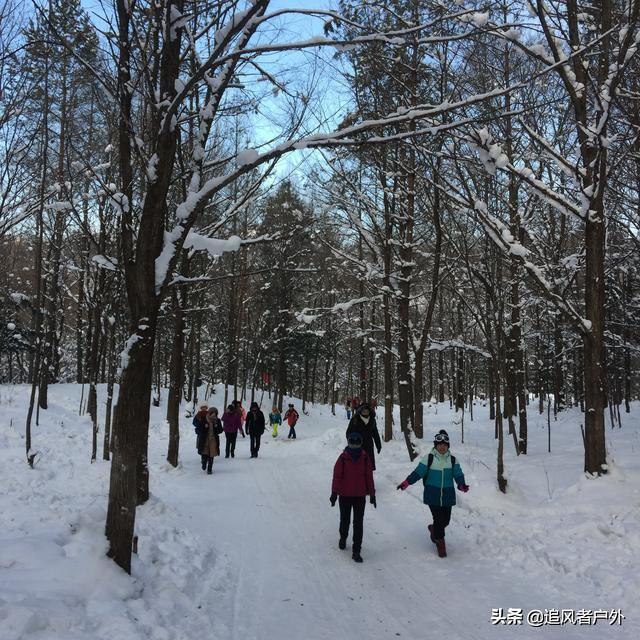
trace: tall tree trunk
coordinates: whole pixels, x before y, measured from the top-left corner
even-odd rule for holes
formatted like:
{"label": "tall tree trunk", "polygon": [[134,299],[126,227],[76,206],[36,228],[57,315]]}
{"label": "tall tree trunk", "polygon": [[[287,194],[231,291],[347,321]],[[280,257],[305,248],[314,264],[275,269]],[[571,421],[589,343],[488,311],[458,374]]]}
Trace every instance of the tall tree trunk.
{"label": "tall tree trunk", "polygon": [[110,546],[108,554],[126,573],[131,573],[131,553],[135,522],[136,508],[138,504],[141,485],[145,480],[141,475],[141,455],[146,463],[146,448],[147,430],[143,425],[148,424],[152,377],[152,366],[155,332],[155,314],[144,316],[147,328],[133,333],[139,339],[130,341],[128,360],[121,377],[118,401],[115,408],[113,431],[113,457],[111,467],[106,533]]}
{"label": "tall tree trunk", "polygon": [[45,72],[43,82],[42,158],[42,169],[39,190],[39,203],[36,218],[36,245],[34,271],[35,286],[34,303],[35,309],[33,323],[33,330],[35,346],[31,369],[31,390],[25,428],[26,461],[32,468],[35,456],[31,450],[32,444],[31,424],[41,372],[41,366],[42,352],[44,347],[42,334],[43,318],[42,309],[43,305],[42,260],[43,256],[44,214],[46,187],[46,178],[48,170],[49,140],[49,56],[45,55]]}
{"label": "tall tree trunk", "polygon": [[184,339],[184,326],[183,301],[181,297],[187,295],[178,292],[174,289],[172,293],[172,299],[174,315],[174,326],[172,348],[169,367],[170,371],[170,377],[166,418],[169,425],[169,439],[167,461],[174,467],[178,467],[180,434],[179,429],[179,414],[182,391]]}

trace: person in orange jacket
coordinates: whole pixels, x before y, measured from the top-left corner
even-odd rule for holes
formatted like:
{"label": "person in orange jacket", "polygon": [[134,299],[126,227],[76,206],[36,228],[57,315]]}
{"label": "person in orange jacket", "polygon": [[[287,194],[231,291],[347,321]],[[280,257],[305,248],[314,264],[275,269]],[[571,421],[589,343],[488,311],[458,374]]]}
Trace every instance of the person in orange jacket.
{"label": "person in orange jacket", "polygon": [[296,439],[296,435],[295,426],[299,418],[299,414],[295,409],[293,404],[289,404],[288,409],[284,416],[284,418],[287,422],[290,428],[288,436],[289,439]]}

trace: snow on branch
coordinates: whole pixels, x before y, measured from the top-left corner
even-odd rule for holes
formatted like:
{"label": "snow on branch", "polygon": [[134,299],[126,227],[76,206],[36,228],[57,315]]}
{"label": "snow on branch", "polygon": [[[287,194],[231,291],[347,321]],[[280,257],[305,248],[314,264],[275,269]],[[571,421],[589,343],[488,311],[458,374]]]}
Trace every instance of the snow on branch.
{"label": "snow on branch", "polygon": [[375,296],[371,297],[363,297],[350,300],[346,302],[337,303],[330,307],[317,308],[313,309],[305,308],[299,312],[295,312],[294,317],[300,322],[306,324],[310,324],[314,321],[324,316],[329,313],[333,314],[346,313],[354,306],[373,302],[381,299],[381,296]]}
{"label": "snow on branch", "polygon": [[236,236],[231,236],[227,239],[210,238],[199,234],[191,230],[186,237],[183,246],[186,249],[192,249],[196,251],[207,251],[211,257],[218,257],[227,252],[234,252],[239,250],[243,243],[240,237]]}
{"label": "snow on branch", "polygon": [[91,260],[100,268],[112,271],[116,271],[118,267],[118,261],[116,258],[103,256],[98,254],[91,257]]}
{"label": "snow on branch", "polygon": [[539,287],[545,296],[549,300],[568,317],[582,334],[587,334],[591,329],[591,322],[583,318],[580,314],[566,298],[556,292],[552,284],[545,277],[543,269],[528,259],[528,250],[513,238],[507,226],[497,218],[489,213],[486,203],[477,197],[474,204],[474,208],[488,235],[495,245],[511,256],[522,265],[528,274]]}
{"label": "snow on branch", "polygon": [[453,348],[461,349],[474,352],[486,358],[490,358],[493,356],[486,351],[474,345],[466,343],[460,340],[450,340],[444,341],[434,340],[430,340],[429,344],[426,349],[428,351],[441,351]]}

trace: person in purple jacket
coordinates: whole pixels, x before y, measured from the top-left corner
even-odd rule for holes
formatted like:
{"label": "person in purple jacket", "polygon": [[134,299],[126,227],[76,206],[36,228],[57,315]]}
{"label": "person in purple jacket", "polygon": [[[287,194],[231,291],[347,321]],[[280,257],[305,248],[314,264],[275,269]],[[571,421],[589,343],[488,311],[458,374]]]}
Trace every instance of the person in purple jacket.
{"label": "person in purple jacket", "polygon": [[338,458],[334,466],[332,488],[330,499],[331,506],[334,506],[339,495],[340,519],[339,532],[340,536],[338,547],[345,550],[352,512],[353,510],[353,536],[352,559],[360,564],[363,560],[360,554],[363,535],[363,521],[367,495],[369,495],[371,504],[376,508],[375,487],[373,477],[373,465],[367,453],[363,448],[363,439],[360,433],[352,432],[347,435],[348,445]]}
{"label": "person in purple jacket", "polygon": [[242,426],[241,416],[233,405],[229,405],[222,417],[223,429],[224,430],[226,443],[225,448],[225,458],[234,457],[236,441],[238,432],[239,430],[244,439],[245,435]]}

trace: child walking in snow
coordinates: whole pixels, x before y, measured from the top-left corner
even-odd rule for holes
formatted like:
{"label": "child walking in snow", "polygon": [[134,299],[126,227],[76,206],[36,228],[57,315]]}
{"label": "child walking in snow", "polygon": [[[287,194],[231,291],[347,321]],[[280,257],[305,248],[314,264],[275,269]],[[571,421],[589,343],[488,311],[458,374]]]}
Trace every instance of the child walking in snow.
{"label": "child walking in snow", "polygon": [[288,421],[287,422],[290,428],[288,436],[289,439],[296,439],[296,435],[295,426],[299,418],[299,414],[295,409],[293,404],[289,404],[288,409],[283,418]]}
{"label": "child walking in snow", "polygon": [[449,438],[446,430],[440,430],[434,438],[434,447],[428,455],[423,457],[416,468],[397,488],[404,491],[408,486],[422,479],[424,486],[423,502],[430,507],[434,522],[428,526],[431,541],[436,545],[439,557],[446,557],[445,530],[450,521],[452,506],[456,504],[454,481],[459,490],[466,493],[469,489],[460,466],[449,450]]}
{"label": "child walking in snow", "polygon": [[278,426],[282,423],[282,417],[277,407],[275,405],[269,415],[269,419],[270,425],[272,429],[272,435],[274,438],[277,437],[278,430]]}
{"label": "child walking in snow", "polygon": [[366,496],[370,495],[370,502],[376,509],[375,487],[373,477],[373,468],[367,453],[362,447],[362,435],[352,432],[347,435],[348,445],[338,458],[334,466],[330,503],[333,508],[339,496],[340,519],[339,532],[340,537],[338,545],[340,549],[345,549],[350,524],[351,514],[353,510],[353,534],[352,559],[359,563],[363,562],[360,552],[363,538],[363,521],[366,503]]}

